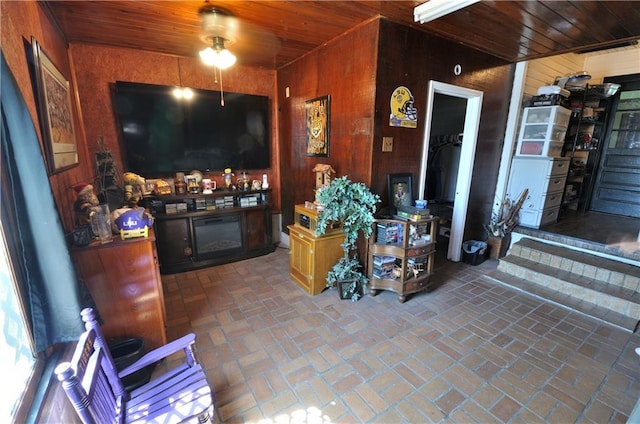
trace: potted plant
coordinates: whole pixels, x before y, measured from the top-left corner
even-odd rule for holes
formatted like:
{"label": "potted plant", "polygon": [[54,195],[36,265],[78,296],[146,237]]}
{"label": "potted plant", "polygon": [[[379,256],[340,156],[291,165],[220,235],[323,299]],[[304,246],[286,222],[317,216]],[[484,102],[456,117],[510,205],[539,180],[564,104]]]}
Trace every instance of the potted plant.
{"label": "potted plant", "polygon": [[332,267],[327,276],[327,287],[333,287],[338,285],[342,288],[341,293],[341,298],[350,298],[355,302],[361,297],[364,287],[368,281],[358,257],[356,243],[360,234],[367,238],[372,235],[376,204],[381,200],[377,194],[373,194],[364,183],[350,181],[346,175],[333,179],[329,184],[317,189],[316,200],[321,211],[319,215],[316,229],[319,235],[324,234],[328,225],[334,222],[341,222],[342,230],[345,235],[345,239],[342,245],[344,256]]}

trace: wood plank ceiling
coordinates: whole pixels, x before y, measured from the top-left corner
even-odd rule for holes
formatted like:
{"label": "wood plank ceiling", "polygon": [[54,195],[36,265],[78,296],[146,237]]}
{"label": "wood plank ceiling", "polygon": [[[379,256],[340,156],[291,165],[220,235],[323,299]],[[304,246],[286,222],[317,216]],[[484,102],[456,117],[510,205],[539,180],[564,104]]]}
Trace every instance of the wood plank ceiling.
{"label": "wood plank ceiling", "polygon": [[640,38],[640,7],[633,1],[481,1],[462,10],[422,25],[413,21],[413,8],[423,1],[223,1],[219,2],[191,1],[77,1],[44,1],[68,41],[131,48],[181,56],[196,56],[206,45],[200,37],[202,31],[198,11],[204,4],[222,7],[236,17],[239,27],[234,42],[226,46],[238,56],[238,63],[278,69],[357,25],[379,16],[457,41],[511,62],[534,59],[588,48],[608,46]]}

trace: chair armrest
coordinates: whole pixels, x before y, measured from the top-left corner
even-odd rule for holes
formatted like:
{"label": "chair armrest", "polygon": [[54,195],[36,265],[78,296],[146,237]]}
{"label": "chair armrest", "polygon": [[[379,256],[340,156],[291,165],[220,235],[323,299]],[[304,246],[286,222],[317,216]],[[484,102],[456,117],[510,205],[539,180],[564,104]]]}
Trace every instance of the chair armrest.
{"label": "chair armrest", "polygon": [[150,365],[154,364],[167,357],[181,350],[184,350],[195,343],[195,333],[190,333],[165,345],[155,349],[147,353],[135,362],[118,373],[119,377],[122,378],[127,376]]}

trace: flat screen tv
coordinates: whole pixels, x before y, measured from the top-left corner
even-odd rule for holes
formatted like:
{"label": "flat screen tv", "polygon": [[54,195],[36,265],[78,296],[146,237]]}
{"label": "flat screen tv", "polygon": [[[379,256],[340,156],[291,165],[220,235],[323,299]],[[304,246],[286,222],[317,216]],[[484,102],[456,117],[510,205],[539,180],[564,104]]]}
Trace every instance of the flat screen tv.
{"label": "flat screen tv", "polygon": [[269,98],[264,96],[224,92],[224,106],[221,105],[221,93],[216,91],[193,89],[194,96],[189,100],[177,98],[172,92],[176,87],[116,81],[113,102],[122,149],[125,169],[148,178],[167,176],[179,171],[198,170],[202,171],[231,169],[235,171],[265,169],[270,168],[270,115]]}

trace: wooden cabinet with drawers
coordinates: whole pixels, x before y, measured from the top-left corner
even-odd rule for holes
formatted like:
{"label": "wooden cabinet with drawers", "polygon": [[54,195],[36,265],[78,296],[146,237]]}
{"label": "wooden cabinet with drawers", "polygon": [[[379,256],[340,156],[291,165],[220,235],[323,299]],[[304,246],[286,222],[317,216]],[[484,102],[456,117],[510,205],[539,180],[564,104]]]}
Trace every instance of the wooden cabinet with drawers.
{"label": "wooden cabinet with drawers", "polygon": [[137,337],[143,339],[146,351],[165,345],[167,341],[165,330],[165,305],[155,245],[155,235],[151,229],[147,238],[122,239],[114,237],[113,242],[102,244],[96,241],[85,247],[73,247],[71,253],[79,277],[86,286],[103,321],[102,328],[105,338],[110,342]]}

